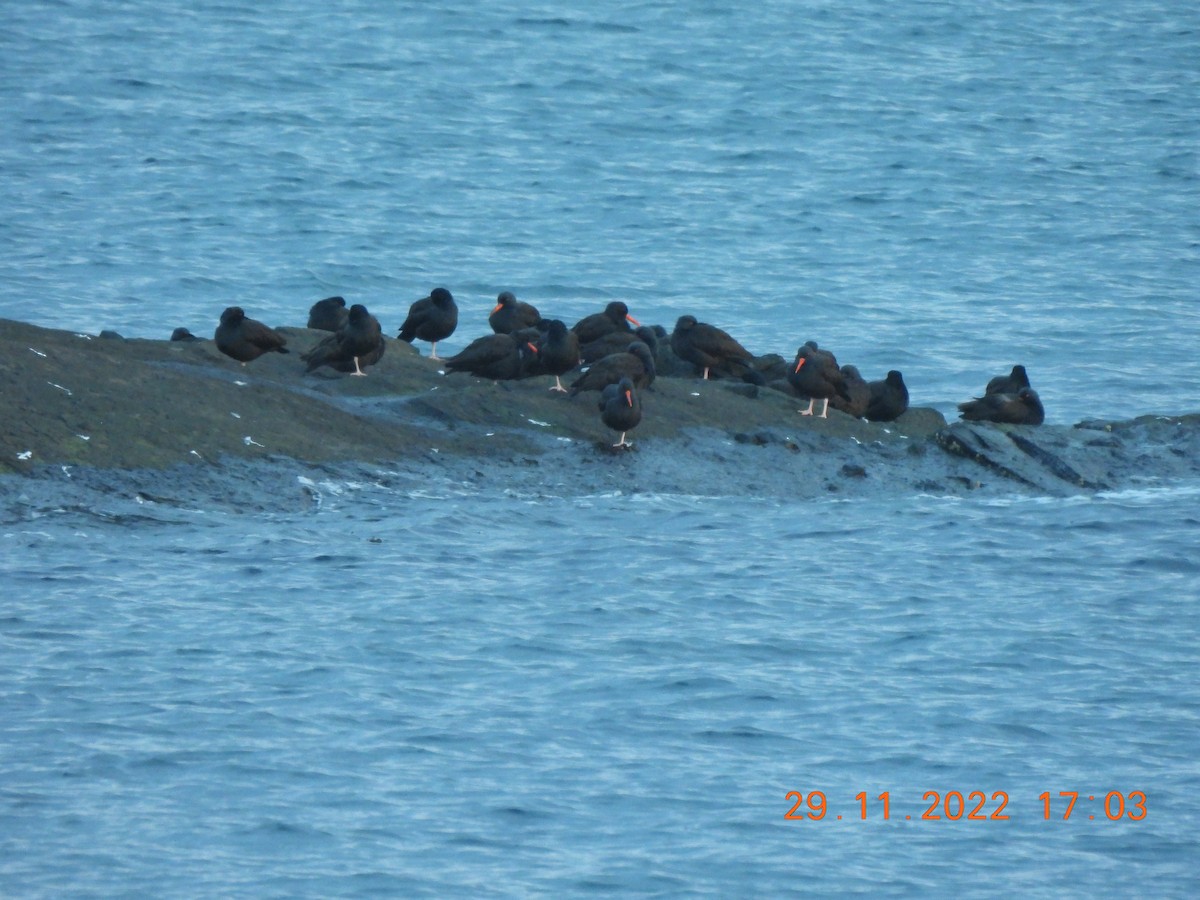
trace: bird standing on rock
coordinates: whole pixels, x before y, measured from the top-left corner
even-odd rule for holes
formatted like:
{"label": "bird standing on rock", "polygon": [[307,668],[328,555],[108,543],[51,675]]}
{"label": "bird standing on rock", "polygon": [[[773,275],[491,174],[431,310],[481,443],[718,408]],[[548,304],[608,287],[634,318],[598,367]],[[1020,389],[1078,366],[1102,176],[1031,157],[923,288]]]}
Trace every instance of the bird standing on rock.
{"label": "bird standing on rock", "polygon": [[581,346],[589,343],[611,332],[617,331],[632,332],[629,322],[636,326],[641,324],[629,314],[628,306],[622,301],[613,301],[608,304],[603,312],[590,315],[580,320],[570,329],[578,335]]}
{"label": "bird standing on rock", "polygon": [[242,307],[227,307],[222,313],[214,337],[217,348],[223,353],[244,364],[268,352],[288,353],[286,346],[286,337],[258,320],[247,318]]}
{"label": "bird standing on rock", "polygon": [[1031,384],[1024,366],[1019,364],[1013,366],[1010,374],[993,377],[987,384],[985,390],[985,395],[996,394],[1016,394],[1023,388],[1030,388]]}
{"label": "bird standing on rock", "polygon": [[845,388],[850,400],[843,399],[841,395],[836,394],[828,399],[830,406],[855,418],[864,418],[870,405],[871,390],[868,384],[855,366],[847,364],[841,367]]}
{"label": "bird standing on rock", "polygon": [[555,319],[548,322],[547,329],[537,343],[538,352],[537,356],[538,372],[554,375],[556,384],[548,390],[567,392],[566,388],[562,386],[560,376],[576,368],[580,363],[581,354],[577,335],[567,329],[566,325],[560,320]]}
{"label": "bird standing on rock", "polygon": [[362,304],[355,304],[349,309],[346,322],[334,333],[325,338],[300,358],[307,363],[306,371],[311,372],[325,364],[338,371],[347,372],[355,376],[366,376],[361,367],[376,364],[386,350],[380,323]]}
{"label": "bird standing on rock", "polygon": [[1021,388],[1016,394],[1000,393],[993,393],[959,404],[958,408],[962,419],[970,421],[989,421],[994,423],[1040,425],[1045,421],[1044,408],[1037,393],[1031,388]]}
{"label": "bird standing on rock", "polygon": [[809,399],[809,405],[800,415],[813,416],[814,401],[821,398],[824,402],[820,418],[827,418],[829,397],[840,396],[847,401],[852,400],[846,389],[844,377],[832,353],[818,348],[816,342],[810,341],[799,348],[793,369],[788,376],[788,381],[796,393]]}
{"label": "bird standing on rock", "polygon": [[458,322],[458,308],[450,292],[446,288],[439,287],[432,290],[429,296],[413,303],[398,335],[399,339],[411,343],[415,338],[431,342],[431,359],[440,359],[436,354],[436,342],[450,336],[456,329]]}
{"label": "bird standing on rock", "polygon": [[901,372],[890,369],[885,379],[869,382],[870,398],[865,417],[870,421],[877,422],[893,421],[908,410],[909,402],[909,394]]}
{"label": "bird standing on rock", "polygon": [[515,335],[494,333],[475,339],[457,354],[444,360],[445,369],[449,372],[464,372],[480,377],[496,380],[513,380],[521,378],[528,374],[532,366],[532,360],[537,351],[536,346],[529,341]]}
{"label": "bird standing on rock", "polygon": [[536,327],[541,318],[539,311],[531,304],[518,300],[512,292],[506,291],[498,294],[497,303],[490,313],[488,320],[493,332],[509,334],[527,327]]}
{"label": "bird standing on rock", "polygon": [[599,406],[603,423],[612,430],[621,432],[620,440],[612,448],[623,448],[633,446],[626,441],[626,434],[640,423],[642,416],[641,402],[632,382],[628,377],[621,379],[618,383],[606,385],[601,395]]}
{"label": "bird standing on rock", "polygon": [[678,319],[670,339],[672,350],[682,359],[702,369],[704,381],[708,379],[710,370],[714,369],[740,378],[749,370],[753,355],[725,331],[712,325],[700,322],[693,315],[683,315]]}
{"label": "bird standing on rock", "polygon": [[608,385],[619,382],[623,378],[629,378],[639,391],[645,389],[652,384],[656,375],[655,363],[647,345],[640,341],[632,341],[625,352],[609,355],[595,362],[572,383],[569,393],[572,397],[583,391],[595,390],[600,392]]}
{"label": "bird standing on rock", "polygon": [[652,354],[657,358],[658,335],[652,326],[639,325],[633,332],[623,330],[610,332],[593,341],[580,345],[580,355],[583,363],[588,364],[613,353],[623,352],[634,338],[647,344]]}

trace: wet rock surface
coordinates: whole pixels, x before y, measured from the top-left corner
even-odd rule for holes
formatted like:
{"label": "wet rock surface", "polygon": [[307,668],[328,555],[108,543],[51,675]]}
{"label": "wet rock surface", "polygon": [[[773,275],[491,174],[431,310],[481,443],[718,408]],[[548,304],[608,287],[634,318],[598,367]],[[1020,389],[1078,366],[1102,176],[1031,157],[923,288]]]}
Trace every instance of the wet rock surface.
{"label": "wet rock surface", "polygon": [[1067,495],[1193,478],[1200,473],[1200,414],[1031,427],[959,422],[948,424],[936,410],[914,407],[893,423],[870,423],[831,409],[828,420],[798,415],[801,404],[788,392],[728,379],[705,381],[687,374],[662,374],[642,396],[644,419],[629,436],[634,448],[614,451],[591,394],[570,398],[549,390],[553,377],[498,382],[450,373],[406,343],[388,339],[387,353],[365,378],[324,370],[306,375],[298,357],[326,335],[306,328],[283,328],[291,355],[268,354],[243,366],[218,352],[210,339],[193,342],[104,339],[4,320],[0,322],[3,434],[0,440],[0,473],[28,477],[1,479],[7,492],[29,489],[30,479],[147,492],[157,497],[229,493],[231,482],[273,485],[261,502],[305,505],[302,472],[334,472],[417,485],[433,482],[558,494],[619,490],[715,495],[863,497],[898,491],[964,495],[975,491]]}

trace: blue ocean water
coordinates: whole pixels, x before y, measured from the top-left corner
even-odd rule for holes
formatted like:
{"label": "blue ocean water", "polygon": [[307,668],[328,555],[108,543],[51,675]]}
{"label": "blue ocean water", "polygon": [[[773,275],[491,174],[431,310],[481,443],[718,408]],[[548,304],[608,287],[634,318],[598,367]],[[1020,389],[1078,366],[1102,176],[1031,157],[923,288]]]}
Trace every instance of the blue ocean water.
{"label": "blue ocean water", "polygon": [[311,301],[335,292],[367,304],[391,330],[432,286],[445,283],[464,306],[460,343],[484,331],[492,301],[505,288],[570,322],[620,297],[643,319],[668,325],[686,311],[724,327],[756,352],[790,353],[812,336],[873,377],[900,367],[919,402],[952,411],[994,372],[1020,360],[1033,372],[1052,421],[1192,408],[1200,386],[1193,350],[1200,338],[1198,177],[1200,12],[1180,3],[922,3],[916,6],[756,4],[753,11],[721,3],[570,5],[353,3],[336,7],[295,0],[281,4],[13,3],[0,39],[0,92],[8,122],[0,141],[0,315],[93,333],[107,326],[129,336],[166,337],[177,324],[210,334],[223,307],[236,302],[269,323],[302,324]]}
{"label": "blue ocean water", "polygon": [[[104,509],[40,509],[3,528],[9,595],[3,620],[2,867],[7,894],[340,895],[552,894],[989,893],[1002,883],[1033,896],[1123,893],[1153,884],[1155,894],[1185,896],[1195,884],[1197,667],[1196,489],[1134,492],[1095,498],[969,502],[930,497],[820,504],[636,494],[563,498],[426,484],[404,489],[387,482],[312,482],[313,510],[254,518],[215,509],[154,511],[154,504],[112,500]],[[930,792],[984,792],[990,816],[1006,792],[1008,820],[923,820]],[[825,793],[825,819],[785,821],[791,791]],[[1069,820],[1060,790],[1082,795]],[[890,793],[888,821],[877,797]]]}
{"label": "blue ocean water", "polygon": [[[157,502],[137,494],[6,486],[0,540],[0,883],[6,896],[147,894],[185,896],[966,893],[1195,895],[1198,821],[1197,484],[1162,484],[1080,498],[890,496],[860,501],[666,495],[645,484],[609,496],[417,481],[384,470],[288,474],[295,492],[278,511]],[[902,368],[915,402],[950,412],[994,374],[1023,361],[1055,422],[1196,411],[1200,271],[1200,10],[1169,3],[671,4],[404,4],[62,2],[10,2],[0,34],[0,315],[54,327],[164,338],[178,324],[206,334],[232,302],[275,324],[302,324],[311,301],[335,292],[368,305],[394,334],[410,302],[442,283],[460,300],[462,323],[447,350],[483,332],[494,296],[505,288],[568,322],[623,298],[641,320],[670,325],[685,311],[726,329],[755,351],[784,353],[813,337],[871,377]],[[923,820],[927,791],[1009,795],[1008,820]],[[789,790],[827,795],[824,819],[787,820]],[[1081,794],[1069,821],[1059,791]]]}

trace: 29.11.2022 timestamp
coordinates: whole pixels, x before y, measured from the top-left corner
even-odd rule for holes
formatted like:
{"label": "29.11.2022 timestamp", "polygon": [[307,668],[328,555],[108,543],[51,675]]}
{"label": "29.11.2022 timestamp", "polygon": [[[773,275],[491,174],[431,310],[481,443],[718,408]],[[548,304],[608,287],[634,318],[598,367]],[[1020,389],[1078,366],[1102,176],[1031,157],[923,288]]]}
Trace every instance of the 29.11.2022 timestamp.
{"label": "29.11.2022 timestamp", "polygon": [[[790,805],[783,817],[789,821],[858,820],[979,821],[1007,821],[1014,818],[1014,810],[1010,810],[1010,795],[1004,791],[928,791],[923,793],[920,804],[914,805],[911,812],[901,812],[893,809],[890,790],[870,797],[865,790],[856,794],[843,813],[830,810],[827,795],[821,791],[790,791],[785,794]],[[1035,806],[1032,811],[1040,811],[1042,820],[1060,820],[1142,821],[1148,816],[1146,793],[1137,790],[1129,792],[1109,791],[1104,794],[1082,794],[1077,791],[1043,792],[1037,796],[1041,809]],[[1024,807],[1016,811],[1018,819],[1028,813]]]}

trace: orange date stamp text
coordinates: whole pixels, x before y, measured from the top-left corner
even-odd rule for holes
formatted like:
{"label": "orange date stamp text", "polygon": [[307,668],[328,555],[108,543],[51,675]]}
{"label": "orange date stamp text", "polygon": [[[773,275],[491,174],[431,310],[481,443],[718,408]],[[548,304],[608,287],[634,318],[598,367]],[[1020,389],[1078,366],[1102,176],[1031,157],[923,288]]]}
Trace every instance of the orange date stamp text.
{"label": "orange date stamp text", "polygon": [[[1010,821],[1013,817],[1009,794],[1004,791],[924,791],[920,802],[908,814],[893,810],[891,792],[883,791],[871,797],[865,790],[855,794],[852,803],[846,805],[844,813],[831,810],[826,793],[818,790],[806,792],[787,791],[785,798],[789,806],[783,817],[790,821],[810,821],[854,819],[938,821]],[[1108,821],[1142,821],[1148,816],[1146,793],[1138,790],[1126,792],[1112,790],[1102,794],[1082,794],[1077,791],[1042,792],[1039,796],[1041,819],[1065,821],[1080,819]],[[1028,815],[1023,807],[1016,817]]]}

